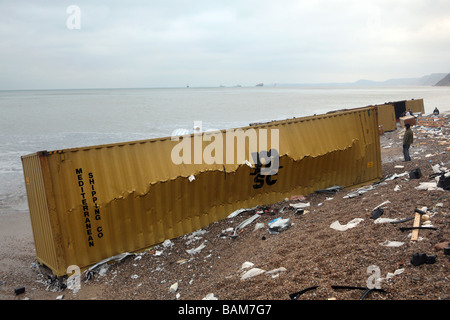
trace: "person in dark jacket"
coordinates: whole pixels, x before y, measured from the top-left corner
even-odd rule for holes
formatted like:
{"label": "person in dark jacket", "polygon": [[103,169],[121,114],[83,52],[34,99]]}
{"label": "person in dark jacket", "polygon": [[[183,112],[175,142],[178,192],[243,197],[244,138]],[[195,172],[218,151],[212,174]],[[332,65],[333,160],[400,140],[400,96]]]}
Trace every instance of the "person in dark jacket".
{"label": "person in dark jacket", "polygon": [[403,150],[404,160],[407,161],[411,161],[411,158],[409,152],[410,145],[413,143],[413,133],[410,127],[410,124],[406,123],[408,124],[405,124],[405,128],[406,128],[403,139]]}

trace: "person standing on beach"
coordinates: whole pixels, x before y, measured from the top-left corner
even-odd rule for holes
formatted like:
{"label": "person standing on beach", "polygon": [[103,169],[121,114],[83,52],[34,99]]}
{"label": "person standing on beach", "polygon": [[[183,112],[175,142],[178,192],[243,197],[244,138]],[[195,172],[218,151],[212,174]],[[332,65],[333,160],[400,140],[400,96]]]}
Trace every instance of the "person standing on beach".
{"label": "person standing on beach", "polygon": [[410,124],[408,123],[406,124],[405,125],[405,129],[406,128],[403,139],[403,147],[404,161],[411,161],[410,155],[409,152],[410,145],[413,143],[413,133],[410,127]]}

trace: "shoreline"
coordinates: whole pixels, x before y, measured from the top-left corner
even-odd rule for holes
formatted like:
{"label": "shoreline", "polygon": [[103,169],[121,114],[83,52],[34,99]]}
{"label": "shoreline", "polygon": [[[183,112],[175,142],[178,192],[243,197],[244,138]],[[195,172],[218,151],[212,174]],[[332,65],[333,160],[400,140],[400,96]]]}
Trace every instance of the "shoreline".
{"label": "shoreline", "polygon": [[[0,215],[0,284],[0,300],[20,300],[24,299],[43,300],[52,300],[61,295],[65,295],[65,299],[85,300],[88,299],[118,299],[122,300],[133,299],[174,299],[167,288],[172,284],[168,282],[164,284],[165,278],[158,278],[158,284],[153,284],[157,288],[162,287],[164,292],[159,294],[155,293],[149,296],[145,296],[137,295],[136,287],[130,285],[129,280],[132,275],[138,271],[131,266],[133,263],[137,265],[143,262],[129,261],[125,261],[115,266],[116,272],[125,274],[121,283],[114,283],[114,277],[108,279],[108,281],[99,278],[93,282],[87,284],[78,294],[74,294],[70,291],[66,290],[62,292],[48,290],[48,286],[33,267],[33,263],[36,261],[34,244],[31,224],[28,211],[17,211]],[[403,165],[406,169],[410,170],[417,166],[420,167],[423,173],[422,181],[428,181],[428,175],[430,170],[430,161],[434,161],[439,156],[440,158],[448,161],[448,156],[436,153],[436,150],[445,150],[443,146],[439,144],[439,139],[432,139],[425,133],[420,133],[418,129],[415,130],[415,140],[411,153],[414,162],[409,163],[405,163],[401,161],[403,157],[400,144],[403,131],[400,127],[397,130],[386,133],[380,137],[380,142],[383,170],[383,176],[393,172],[400,173],[400,171],[394,169],[394,165]],[[380,195],[394,202],[394,199],[403,203],[396,208],[397,213],[402,211],[401,207],[406,201],[410,201],[409,206],[421,204],[432,203],[439,193],[427,193],[427,191],[421,191],[419,201],[410,192],[416,192],[411,186],[407,188],[407,183],[396,181],[395,183],[402,186],[402,190],[392,193],[392,191],[376,191],[378,192],[388,192]],[[232,257],[232,253],[225,253],[225,251],[229,251],[238,250],[235,252],[245,258],[252,257],[257,260],[258,254],[251,251],[253,249],[247,244],[242,244],[245,248],[236,247],[239,240],[233,240],[232,244],[223,245],[219,243],[216,248],[224,250],[220,255]],[[297,224],[304,228],[309,225],[315,225],[320,226],[320,219],[325,219],[330,214],[334,214],[339,216],[339,206],[332,207],[332,210],[336,210],[336,213],[330,213],[326,209],[326,205],[333,201],[323,201],[324,205],[316,210],[321,213],[312,223],[308,223],[303,220],[298,220]],[[338,247],[342,244],[343,238],[332,239],[329,241],[324,237],[320,246],[330,245]],[[214,264],[214,270],[218,270],[218,274],[213,277],[222,276],[225,274],[229,277],[230,271],[224,272],[220,264],[227,264],[227,269],[232,262],[228,262],[221,261],[218,265]],[[443,239],[449,241],[448,233],[445,222],[449,213],[444,214],[441,220],[445,223],[441,228],[441,235]],[[268,252],[275,250],[276,256],[282,253],[283,258],[277,256],[276,261],[284,262],[284,256],[289,254],[276,247],[269,250]],[[288,232],[279,235],[277,240],[281,246],[291,240],[287,236]],[[263,251],[263,246],[267,245],[269,241],[262,242],[258,239],[249,237],[248,241],[256,241],[256,247]],[[196,287],[196,290],[192,290],[191,299],[199,299],[202,287]],[[15,296],[13,289],[22,286],[26,288],[25,294]],[[223,280],[216,280],[210,279],[211,284],[217,283],[215,286],[216,290],[215,295],[220,291],[219,287]],[[358,211],[355,208],[361,209],[358,200],[351,200],[352,211]],[[141,259],[152,265],[157,262],[150,260],[155,258],[148,254]],[[237,299],[246,299],[247,296],[241,291],[236,291],[235,295]],[[170,270],[179,277],[182,277],[183,269]],[[219,228],[219,225],[227,223],[227,221],[222,221],[206,228]],[[346,206],[342,210],[347,211],[349,205],[346,199],[339,199]],[[440,113],[446,117],[446,129],[448,133],[449,114]],[[426,272],[417,276],[413,279],[425,279],[427,276]],[[426,296],[418,297],[411,293],[410,299],[427,299]],[[176,256],[181,255],[184,250],[181,251],[166,259],[176,259]],[[372,233],[366,246],[370,246],[370,241],[374,241],[375,234]],[[430,157],[425,159],[425,155],[432,152],[436,154],[434,158]],[[313,194],[307,197],[314,201],[319,197]],[[353,240],[364,242],[365,235],[361,235],[362,239],[357,238],[353,238]],[[450,200],[448,198],[443,200],[445,209]],[[173,240],[178,246],[182,240],[181,238]],[[170,268],[175,268],[176,261],[172,261]],[[415,281],[421,286],[425,286],[426,283],[419,281]],[[372,200],[377,204],[382,203],[381,199]],[[311,244],[311,248],[318,246],[317,242]],[[315,240],[303,238],[307,247],[307,241]],[[398,258],[393,258],[389,263],[398,261]],[[160,260],[157,265],[164,264],[164,260]],[[443,296],[447,295],[446,299],[449,298],[443,286],[444,291]],[[212,243],[218,240],[214,239],[207,240]],[[291,220],[300,218],[292,215]],[[242,238],[249,236],[244,234],[238,237]],[[423,242],[420,248],[427,248]],[[439,257],[441,263],[444,263],[443,257]],[[443,196],[447,196],[448,191],[444,191]],[[188,292],[183,292],[183,297],[187,296]],[[255,296],[249,296],[248,299],[253,299]],[[328,229],[325,223],[323,229]],[[380,242],[386,239],[376,239]],[[429,286],[436,286],[432,282]],[[310,217],[306,216],[301,219],[306,219]],[[306,230],[308,234],[313,231]],[[395,270],[388,269],[391,273]],[[305,232],[301,228],[299,232]],[[448,268],[448,264],[442,268]],[[227,289],[233,291],[232,287]],[[134,294],[129,293],[130,289]],[[332,255],[331,259],[336,259]],[[290,261],[294,264],[298,262]],[[283,266],[288,268],[288,264]],[[385,266],[383,271],[387,271]],[[367,205],[369,208],[374,206]],[[363,249],[358,248],[359,252]],[[341,193],[347,193],[347,190]],[[405,297],[400,295],[401,299]],[[450,142],[449,138],[445,138]],[[381,186],[378,190],[382,190]],[[353,242],[352,246],[356,246]],[[225,295],[224,291],[221,295]],[[425,267],[421,269],[426,270]]]}

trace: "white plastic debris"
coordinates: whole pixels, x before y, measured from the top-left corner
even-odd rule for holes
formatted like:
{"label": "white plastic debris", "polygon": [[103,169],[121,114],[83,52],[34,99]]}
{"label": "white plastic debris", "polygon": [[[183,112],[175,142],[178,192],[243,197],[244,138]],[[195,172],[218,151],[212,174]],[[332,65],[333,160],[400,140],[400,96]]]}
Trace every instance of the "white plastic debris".
{"label": "white plastic debris", "polygon": [[405,176],[409,176],[409,172],[405,172],[401,174],[394,174],[385,180],[388,181],[393,180],[400,177]]}
{"label": "white plastic debris", "polygon": [[201,300],[218,300],[218,298],[213,295],[215,294],[211,293],[209,293]]}
{"label": "white plastic debris", "polygon": [[132,279],[136,279],[140,277],[137,275],[132,275],[131,277]]}
{"label": "white plastic debris", "polygon": [[254,208],[245,208],[236,210],[230,214],[229,214],[227,218],[231,218],[235,217],[241,213],[243,212],[250,211],[256,209],[256,207],[252,207]]}
{"label": "white plastic debris", "polygon": [[245,280],[256,276],[266,272],[265,270],[258,268],[253,268],[243,274],[241,277],[241,280]]}
{"label": "white plastic debris", "polygon": [[398,185],[396,185],[394,189],[394,191],[399,191],[400,190],[400,186]]}
{"label": "white plastic debris", "polygon": [[190,254],[194,254],[199,253],[202,249],[206,247],[205,243],[202,243],[201,245],[196,248],[192,249],[189,249],[185,251]]}
{"label": "white plastic debris", "polygon": [[191,182],[195,180],[195,176],[194,175],[190,175],[189,177],[189,181]]}
{"label": "white plastic debris", "polygon": [[375,224],[388,223],[394,222],[398,220],[399,219],[393,218],[380,218],[382,217],[375,219],[374,222]]}
{"label": "white plastic debris", "polygon": [[395,241],[391,241],[387,240],[382,243],[379,243],[380,245],[388,247],[398,247],[403,245],[404,243],[405,242]]}
{"label": "white plastic debris", "polygon": [[416,190],[425,190],[432,191],[436,190],[443,191],[445,190],[437,186],[437,182],[421,182],[419,186],[415,187]]}
{"label": "white plastic debris", "polygon": [[345,231],[351,228],[352,228],[356,227],[359,223],[363,221],[365,219],[360,218],[356,218],[350,221],[345,225],[340,224],[339,220],[334,222],[329,226],[333,229],[340,231]]}
{"label": "white plastic debris", "polygon": [[246,226],[254,221],[261,216],[258,214],[256,214],[251,217],[240,223],[235,229],[232,235],[233,236],[237,236],[237,232],[242,229]]}
{"label": "white plastic debris", "polygon": [[290,219],[289,218],[283,219],[281,217],[276,219],[268,223],[269,227],[272,228],[283,228],[288,226],[290,221]]}
{"label": "white plastic debris", "polygon": [[244,269],[252,267],[254,264],[251,262],[246,261],[248,262],[244,262],[241,267],[241,270]]}
{"label": "white plastic debris", "polygon": [[278,277],[281,272],[285,272],[287,271],[286,268],[282,267],[278,268],[277,268],[266,272],[266,274],[272,275],[272,278]]}
{"label": "white plastic debris", "polygon": [[375,210],[387,204],[392,203],[388,200],[380,204],[371,210]]}
{"label": "white plastic debris", "polygon": [[175,293],[177,291],[178,287],[178,282],[177,282],[173,284],[172,284],[169,289],[170,294],[171,293]]}
{"label": "white plastic debris", "polygon": [[175,244],[170,240],[168,239],[166,240],[161,244],[166,248],[171,247]]}
{"label": "white plastic debris", "polygon": [[255,225],[255,229],[253,230],[257,230],[265,227],[263,226],[266,224],[262,223],[258,223]]}
{"label": "white plastic debris", "polygon": [[310,202],[306,203],[300,203],[290,204],[290,206],[297,209],[309,207],[310,206]]}
{"label": "white plastic debris", "polygon": [[403,267],[402,269],[398,269],[393,272],[395,273],[388,273],[386,277],[386,280],[388,280],[395,276],[400,274],[404,272],[405,269]]}

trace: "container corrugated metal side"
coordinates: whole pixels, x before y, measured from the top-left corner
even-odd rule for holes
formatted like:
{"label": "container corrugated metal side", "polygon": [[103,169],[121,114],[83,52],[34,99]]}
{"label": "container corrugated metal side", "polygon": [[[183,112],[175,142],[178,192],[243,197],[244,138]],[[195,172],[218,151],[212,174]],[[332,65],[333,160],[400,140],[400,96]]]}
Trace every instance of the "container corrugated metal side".
{"label": "container corrugated metal side", "polygon": [[383,130],[386,132],[387,131],[391,131],[396,130],[397,126],[396,122],[395,109],[393,104],[385,104],[381,105],[377,105],[378,117],[378,124],[383,126]]}
{"label": "container corrugated metal side", "polygon": [[[231,149],[227,149],[227,130],[199,135],[188,135],[178,142],[168,138],[146,140],[38,153],[22,157],[30,212],[38,260],[49,267],[57,275],[65,275],[68,266],[77,265],[82,269],[97,262],[120,253],[137,251],[176,237],[192,232],[226,217],[234,210],[278,202],[292,195],[312,193],[316,190],[336,185],[349,187],[372,182],[382,178],[377,110],[374,106],[322,115],[278,121],[241,128],[242,132],[249,132],[253,129],[258,132],[258,143],[266,140],[268,150],[277,147],[280,156],[278,174],[264,177],[255,165],[251,166],[238,159],[238,142],[233,143]],[[200,164],[175,164],[172,160],[172,151],[189,139],[195,142],[190,145],[191,160],[195,160],[196,141],[201,141],[203,154],[217,155],[222,149],[224,161],[228,150],[234,150],[234,162],[206,164],[204,159]],[[252,154],[247,150],[244,158],[253,164]],[[279,139],[278,146],[270,140],[278,135]],[[264,130],[267,134],[267,139],[260,134]],[[222,147],[217,141],[223,141]]]}
{"label": "container corrugated metal side", "polygon": [[411,111],[414,113],[425,113],[423,99],[413,99],[411,100],[407,100],[405,104],[405,107],[406,111],[412,110]]}

